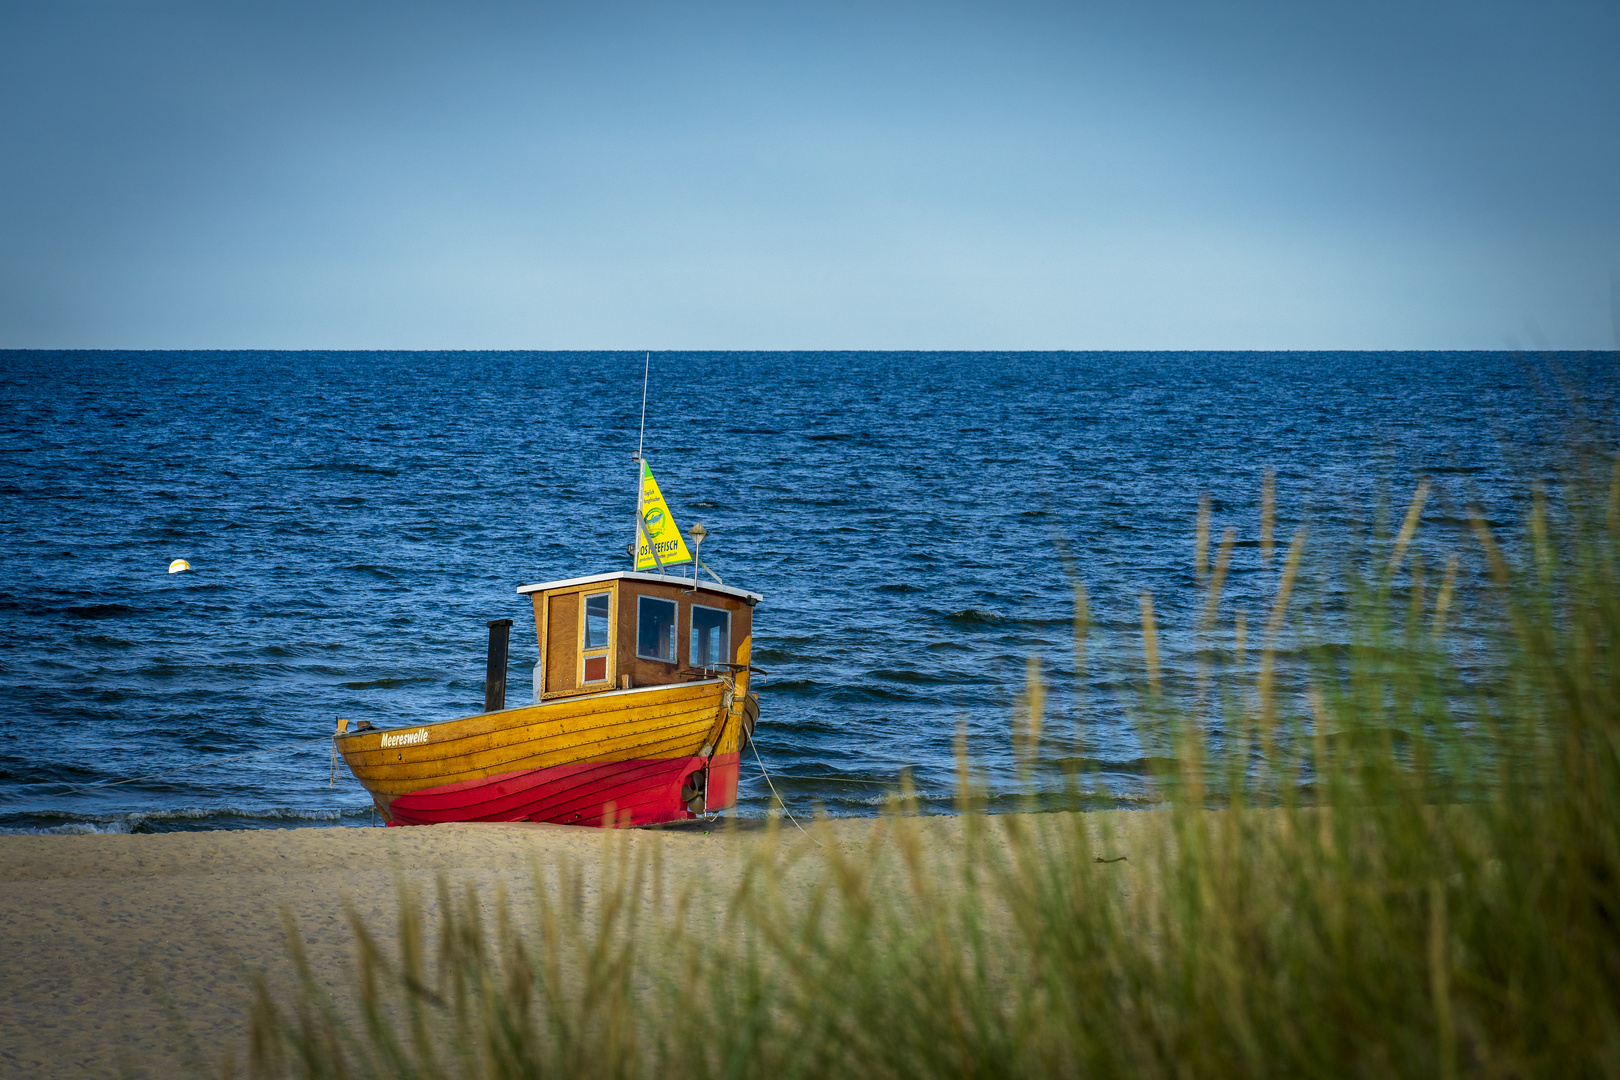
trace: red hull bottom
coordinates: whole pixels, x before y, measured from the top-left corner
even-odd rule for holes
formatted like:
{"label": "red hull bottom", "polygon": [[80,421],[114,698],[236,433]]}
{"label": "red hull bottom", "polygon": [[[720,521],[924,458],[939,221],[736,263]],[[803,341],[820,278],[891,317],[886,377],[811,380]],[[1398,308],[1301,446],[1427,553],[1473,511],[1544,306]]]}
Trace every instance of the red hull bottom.
{"label": "red hull bottom", "polygon": [[[389,825],[422,825],[453,822],[508,822],[525,820],[560,824],[638,826],[695,818],[681,798],[681,788],[706,765],[703,757],[690,757],[598,763],[582,763],[516,772],[429,788],[394,797],[385,808]],[[717,754],[709,764],[706,810],[723,809],[735,801],[740,763],[739,753]]]}

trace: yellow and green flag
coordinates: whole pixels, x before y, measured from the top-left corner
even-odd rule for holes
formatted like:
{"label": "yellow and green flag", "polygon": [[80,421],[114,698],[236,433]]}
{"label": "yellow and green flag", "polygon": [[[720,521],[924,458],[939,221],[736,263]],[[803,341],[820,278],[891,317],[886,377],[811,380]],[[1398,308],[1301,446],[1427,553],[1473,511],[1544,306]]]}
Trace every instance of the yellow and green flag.
{"label": "yellow and green flag", "polygon": [[638,540],[636,570],[654,569],[658,564],[648,546],[649,539],[656,547],[658,558],[664,566],[691,561],[691,556],[647,462],[643,459],[642,465],[639,511],[644,528]]}

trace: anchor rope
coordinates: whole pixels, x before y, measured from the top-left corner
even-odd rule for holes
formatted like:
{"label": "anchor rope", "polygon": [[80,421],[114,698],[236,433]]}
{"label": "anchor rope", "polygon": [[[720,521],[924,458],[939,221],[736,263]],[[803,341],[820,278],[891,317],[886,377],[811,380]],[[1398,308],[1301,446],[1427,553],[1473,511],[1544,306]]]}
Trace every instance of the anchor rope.
{"label": "anchor rope", "polygon": [[750,748],[753,752],[761,772],[782,810],[799,830],[803,834],[819,847],[825,847],[818,840],[807,831],[787,807],[785,802],[775,788],[770,776],[764,765],[757,748],[757,740],[750,737],[749,742]]}

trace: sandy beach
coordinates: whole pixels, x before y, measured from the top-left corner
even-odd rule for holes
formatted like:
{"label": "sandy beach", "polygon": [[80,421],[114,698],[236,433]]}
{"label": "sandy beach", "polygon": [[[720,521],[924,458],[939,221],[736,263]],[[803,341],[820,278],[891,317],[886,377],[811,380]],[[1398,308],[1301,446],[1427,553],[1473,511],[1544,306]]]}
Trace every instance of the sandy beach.
{"label": "sandy beach", "polygon": [[[702,880],[723,894],[765,833],[751,828],[621,832],[554,826],[468,824],[400,829],[312,829],[146,834],[0,837],[0,1076],[53,1078],[216,1075],[228,1054],[240,1065],[245,1056],[251,973],[264,970],[274,986],[289,978],[282,913],[295,918],[322,981],[341,993],[352,962],[352,937],[344,907],[347,902],[385,942],[395,934],[399,883],[431,891],[440,875],[493,897],[498,882],[515,892],[529,885],[532,866],[575,860],[584,872],[587,893],[594,889],[606,844],[621,842],[646,856],[656,844],[667,880]],[[816,826],[819,838],[856,855],[881,827],[876,819],[847,819]],[[1136,812],[1089,816],[1109,819],[1116,854],[1126,854],[1154,814]],[[789,877],[806,882],[819,873],[823,851],[789,828],[782,842],[802,844],[805,854]],[[930,846],[953,844],[963,825],[958,818],[929,818],[922,832]]]}

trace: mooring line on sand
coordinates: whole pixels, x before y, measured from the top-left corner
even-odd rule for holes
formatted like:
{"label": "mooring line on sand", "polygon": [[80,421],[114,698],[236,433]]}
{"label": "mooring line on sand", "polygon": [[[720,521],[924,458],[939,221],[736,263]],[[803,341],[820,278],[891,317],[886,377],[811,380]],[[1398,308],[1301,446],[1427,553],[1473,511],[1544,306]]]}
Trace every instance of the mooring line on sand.
{"label": "mooring line on sand", "polygon": [[[51,798],[90,791],[96,789],[145,781],[224,764],[243,759],[305,746],[317,742],[332,740],[332,735],[324,735],[292,743],[185,766],[178,766],[155,773],[132,778],[95,782],[49,793],[15,795],[6,802],[12,802]],[[41,785],[52,785],[66,783],[63,781],[33,781]]]}
{"label": "mooring line on sand", "polygon": [[765,767],[757,749],[757,741],[750,737],[749,745],[754,754],[762,775],[783,811],[799,830],[803,834],[819,847],[824,846],[802,826],[787,807],[784,800],[776,790],[769,774]]}

